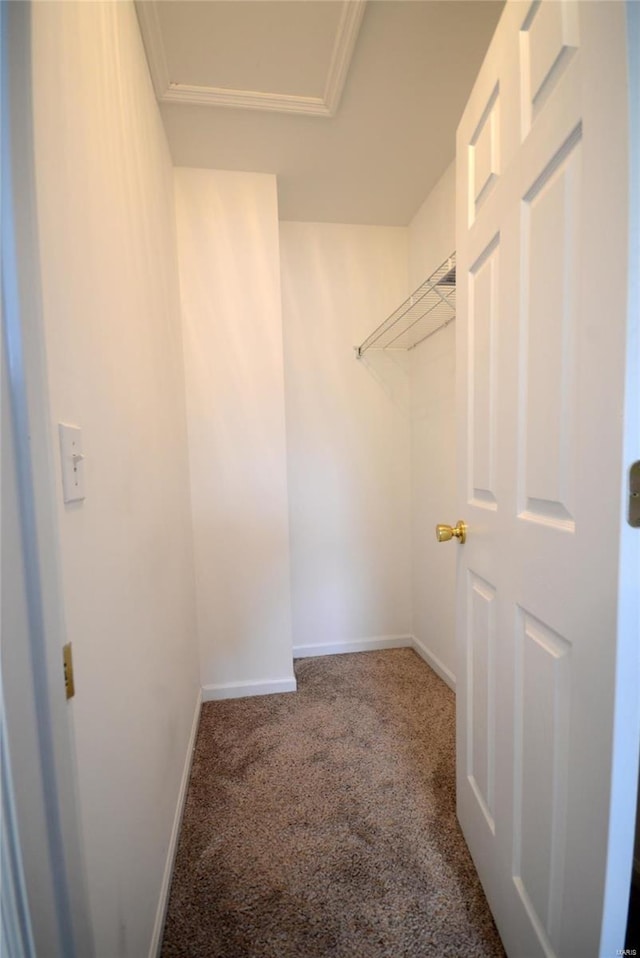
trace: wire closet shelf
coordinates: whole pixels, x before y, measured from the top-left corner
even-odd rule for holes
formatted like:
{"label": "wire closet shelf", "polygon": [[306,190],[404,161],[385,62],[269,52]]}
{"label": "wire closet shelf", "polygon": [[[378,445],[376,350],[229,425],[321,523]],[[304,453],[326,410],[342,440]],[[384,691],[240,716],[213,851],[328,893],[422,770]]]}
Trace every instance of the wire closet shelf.
{"label": "wire closet shelf", "polygon": [[410,350],[455,319],[456,279],[456,259],[454,251],[440,266],[437,270],[414,291],[410,297],[406,300],[356,348],[357,358],[361,358],[368,349],[399,350]]}

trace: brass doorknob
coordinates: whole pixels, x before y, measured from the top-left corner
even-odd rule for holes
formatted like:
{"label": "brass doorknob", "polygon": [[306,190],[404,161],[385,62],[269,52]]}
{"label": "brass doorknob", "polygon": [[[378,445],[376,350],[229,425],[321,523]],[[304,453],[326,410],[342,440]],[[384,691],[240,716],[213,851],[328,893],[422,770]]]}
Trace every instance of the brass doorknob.
{"label": "brass doorknob", "polygon": [[453,538],[457,538],[462,545],[466,540],[467,525],[460,519],[454,527],[444,524],[440,524],[436,526],[436,537],[438,542],[442,542],[447,541]]}

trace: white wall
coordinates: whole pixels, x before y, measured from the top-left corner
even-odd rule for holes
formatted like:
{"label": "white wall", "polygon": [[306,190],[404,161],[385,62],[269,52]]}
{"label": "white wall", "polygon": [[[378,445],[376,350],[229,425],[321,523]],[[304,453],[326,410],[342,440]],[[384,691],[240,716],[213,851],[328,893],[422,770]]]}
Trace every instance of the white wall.
{"label": "white wall", "polygon": [[397,388],[398,369],[390,362],[357,362],[353,349],[404,298],[407,280],[407,230],[398,228],[283,222],[280,231],[282,273],[289,492],[291,531],[293,628],[295,652],[300,653],[383,635],[411,635],[409,412],[407,400]]}
{"label": "white wall", "polygon": [[90,903],[99,956],[141,958],[149,952],[179,791],[199,692],[185,413],[171,164],[131,3],[32,4],[34,117],[44,313],[54,448],[59,420],[83,427],[88,496],[83,503],[63,506],[59,473],[56,478],[67,635],[74,647],[77,696],[69,703],[77,752],[77,769]]}
{"label": "white wall", "polygon": [[[455,672],[455,543],[436,543],[434,526],[440,522],[454,524],[456,519],[455,467],[455,322],[426,340],[410,353],[411,406],[412,410],[411,446],[412,492],[411,515],[412,527],[413,625],[414,635],[446,678],[452,683]],[[414,217],[409,226],[409,285],[412,290],[433,272],[455,248],[455,161],[445,172]]]}
{"label": "white wall", "polygon": [[276,180],[272,175],[178,168],[175,174],[194,530],[201,676],[206,697],[292,688],[291,608],[280,280]]}

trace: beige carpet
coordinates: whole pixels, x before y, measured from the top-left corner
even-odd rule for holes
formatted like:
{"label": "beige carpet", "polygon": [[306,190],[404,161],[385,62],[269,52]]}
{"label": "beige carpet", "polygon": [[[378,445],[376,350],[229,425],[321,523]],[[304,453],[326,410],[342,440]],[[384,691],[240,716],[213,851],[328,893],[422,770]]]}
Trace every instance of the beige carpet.
{"label": "beige carpet", "polygon": [[297,660],[298,693],[204,704],[174,874],[162,952],[163,958],[398,958],[502,956],[504,952],[455,817],[454,695],[411,649]]}

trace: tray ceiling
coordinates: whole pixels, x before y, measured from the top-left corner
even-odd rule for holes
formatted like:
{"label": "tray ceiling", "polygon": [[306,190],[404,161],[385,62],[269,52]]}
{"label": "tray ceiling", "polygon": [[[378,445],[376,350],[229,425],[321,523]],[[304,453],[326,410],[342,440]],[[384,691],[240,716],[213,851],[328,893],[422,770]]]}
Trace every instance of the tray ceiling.
{"label": "tray ceiling", "polygon": [[180,102],[326,116],[333,116],[338,105],[365,8],[365,0],[305,0],[299,3],[288,0],[256,0],[204,2],[195,0],[139,0],[136,6],[157,96],[161,102]]}
{"label": "tray ceiling", "polygon": [[502,0],[267,0],[140,0],[135,4],[174,165],[276,174],[280,219],[291,220],[405,226],[454,157],[457,125],[504,5]]}

